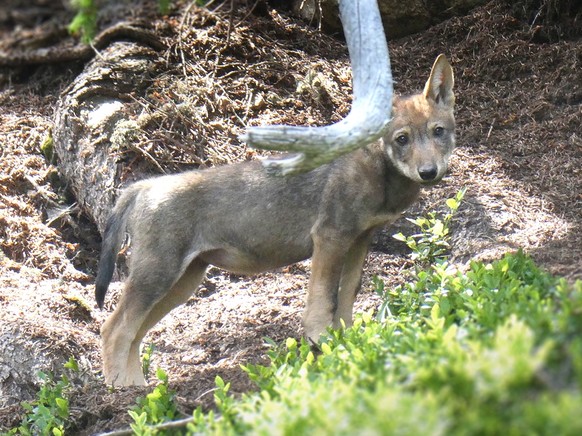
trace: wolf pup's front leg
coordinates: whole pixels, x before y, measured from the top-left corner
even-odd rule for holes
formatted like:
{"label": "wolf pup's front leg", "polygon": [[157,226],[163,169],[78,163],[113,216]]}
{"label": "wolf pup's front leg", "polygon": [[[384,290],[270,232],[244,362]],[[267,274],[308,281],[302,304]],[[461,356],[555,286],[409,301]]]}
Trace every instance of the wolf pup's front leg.
{"label": "wolf pup's front leg", "polygon": [[341,318],[347,326],[351,325],[353,304],[360,282],[361,269],[366,257],[369,239],[368,232],[354,242],[352,237],[347,233],[340,236],[339,232],[322,231],[313,235],[314,246],[306,306],[303,318],[304,334],[311,343],[317,344],[321,335],[330,326],[337,328],[341,326]]}
{"label": "wolf pup's front leg", "polygon": [[337,300],[342,267],[345,256],[345,252],[330,241],[323,238],[314,237],[314,250],[312,260],[311,274],[308,289],[306,307],[303,318],[303,324],[305,336],[312,343],[317,344],[321,334],[325,332],[326,328],[332,324],[334,314],[337,307]]}

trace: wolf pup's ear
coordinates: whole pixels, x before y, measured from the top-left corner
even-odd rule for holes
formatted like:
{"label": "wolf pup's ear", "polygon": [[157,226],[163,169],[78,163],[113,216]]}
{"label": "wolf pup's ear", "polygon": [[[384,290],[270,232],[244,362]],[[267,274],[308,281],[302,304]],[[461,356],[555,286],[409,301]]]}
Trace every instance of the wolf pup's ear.
{"label": "wolf pup's ear", "polygon": [[453,70],[444,54],[440,54],[435,61],[432,68],[429,79],[426,83],[423,94],[427,100],[431,100],[439,104],[452,107],[454,105],[455,99],[453,91],[454,79]]}

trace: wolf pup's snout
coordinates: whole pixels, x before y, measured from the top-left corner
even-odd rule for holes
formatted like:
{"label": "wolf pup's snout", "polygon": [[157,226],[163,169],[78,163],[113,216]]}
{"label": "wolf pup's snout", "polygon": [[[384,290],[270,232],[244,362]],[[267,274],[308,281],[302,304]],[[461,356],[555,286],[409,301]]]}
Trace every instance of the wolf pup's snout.
{"label": "wolf pup's snout", "polygon": [[420,176],[423,181],[433,181],[436,177],[438,173],[438,170],[436,165],[425,165],[418,168],[419,177]]}

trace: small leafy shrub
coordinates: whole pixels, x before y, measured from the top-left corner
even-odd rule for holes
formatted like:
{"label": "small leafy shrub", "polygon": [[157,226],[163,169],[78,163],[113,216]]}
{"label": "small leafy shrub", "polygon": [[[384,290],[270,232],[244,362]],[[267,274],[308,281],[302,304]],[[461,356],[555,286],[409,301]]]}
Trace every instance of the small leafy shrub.
{"label": "small leafy shrub", "polygon": [[155,350],[155,346],[152,342],[143,347],[141,359],[142,359],[142,372],[147,381],[150,374],[151,362],[153,354]]}
{"label": "small leafy shrub", "polygon": [[453,217],[460,206],[466,192],[466,188],[462,188],[454,197],[450,198],[446,201],[448,212],[440,217],[436,212],[429,212],[427,216],[414,219],[407,218],[407,220],[413,223],[419,228],[420,232],[407,237],[401,233],[396,234],[392,237],[405,243],[412,251],[411,257],[419,266],[424,267],[433,263],[444,260],[450,247],[450,225]]}
{"label": "small leafy shrub", "polygon": [[95,36],[97,28],[97,24],[98,10],[94,0],[71,0],[71,5],[78,11],[68,27],[69,32],[74,35],[80,35],[83,43],[89,44]]}
{"label": "small leafy shrub", "polygon": [[[23,402],[22,405],[26,412],[25,416],[18,428],[11,430],[10,434],[29,435],[50,435],[59,436],[64,435],[66,424],[69,417],[69,401],[67,397],[71,386],[69,378],[66,374],[61,375],[60,379],[56,380],[54,376],[49,373],[39,372],[38,375],[43,384],[37,394],[37,399],[29,402]],[[78,365],[75,359],[71,357],[68,362],[64,365],[65,370],[70,373],[79,373]]]}
{"label": "small leafy shrub", "polygon": [[170,10],[170,7],[172,0],[158,0],[158,8],[161,14],[168,14]]}
{"label": "small leafy shrub", "polygon": [[151,393],[142,398],[137,398],[137,404],[129,413],[134,422],[130,425],[135,434],[143,436],[155,434],[155,430],[151,426],[174,420],[178,414],[175,402],[175,392],[169,388],[167,375],[162,369],[158,368],[156,372],[156,376],[160,382]]}
{"label": "small leafy shrub", "polygon": [[[410,236],[405,236],[401,233],[393,235],[394,238],[406,243],[411,250],[411,258],[415,263],[415,270],[417,274],[434,264],[441,264],[446,261],[448,252],[450,248],[450,243],[451,231],[450,226],[453,216],[459,208],[466,192],[465,187],[457,192],[455,196],[447,199],[445,203],[449,211],[440,217],[436,212],[429,212],[428,216],[415,219],[407,219],[419,228],[420,233],[414,234]],[[391,315],[390,308],[390,298],[389,291],[385,289],[384,283],[376,276],[373,279],[374,288],[377,294],[381,297],[382,301],[377,313],[378,320],[381,321]]]}
{"label": "small leafy shrub", "polygon": [[[89,45],[96,35],[97,30],[98,12],[98,7],[95,0],[70,0],[72,6],[77,12],[68,27],[69,33],[76,35],[80,35],[82,42]],[[172,0],[158,0],[158,8],[160,13],[165,15],[169,13]],[[199,6],[203,5],[207,2],[205,1],[196,0]]]}
{"label": "small leafy shrub", "polygon": [[389,314],[381,322],[370,313],[357,316],[351,328],[329,332],[318,354],[303,340],[288,339],[282,346],[271,343],[270,365],[246,365],[244,369],[259,388],[259,392],[245,395],[239,400],[217,402],[217,411],[205,414],[198,410],[188,427],[189,433],[242,434],[437,434],[455,435],[478,434],[580,434],[582,430],[582,328],[582,281],[571,285],[542,271],[524,253],[516,252],[490,264],[473,262],[465,273],[443,261],[418,274],[408,284],[387,291]]}

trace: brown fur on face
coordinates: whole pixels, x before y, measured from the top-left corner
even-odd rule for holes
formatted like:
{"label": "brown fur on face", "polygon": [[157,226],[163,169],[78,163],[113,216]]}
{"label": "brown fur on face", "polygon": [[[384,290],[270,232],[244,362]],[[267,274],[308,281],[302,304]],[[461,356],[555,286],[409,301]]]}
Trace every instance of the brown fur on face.
{"label": "brown fur on face", "polygon": [[315,343],[328,326],[340,327],[342,321],[349,326],[352,321],[352,310],[369,244],[374,230],[393,221],[416,199],[421,185],[435,183],[445,174],[454,143],[454,117],[453,72],[448,62],[442,54],[436,61],[422,94],[394,99],[393,118],[383,139],[337,159],[308,173],[283,178],[269,177],[259,162],[250,162],[154,178],[136,183],[124,191],[113,210],[104,235],[98,275],[96,281],[96,299],[101,308],[115,265],[115,261],[127,231],[131,240],[130,274],[125,284],[124,292],[114,312],[101,328],[106,383],[120,385],[145,384],[139,358],[139,348],[144,335],[173,308],[187,301],[204,276],[207,266],[211,264],[236,273],[255,273],[276,268],[312,257],[312,268],[303,323],[306,336]]}
{"label": "brown fur on face", "polygon": [[454,147],[455,140],[454,97],[452,90],[454,81],[452,69],[442,54],[436,60],[429,79],[422,94],[405,97],[395,98],[390,133],[384,137],[384,143],[390,159],[400,172],[412,180],[425,184],[432,184],[441,180],[448,167],[448,161]]}

